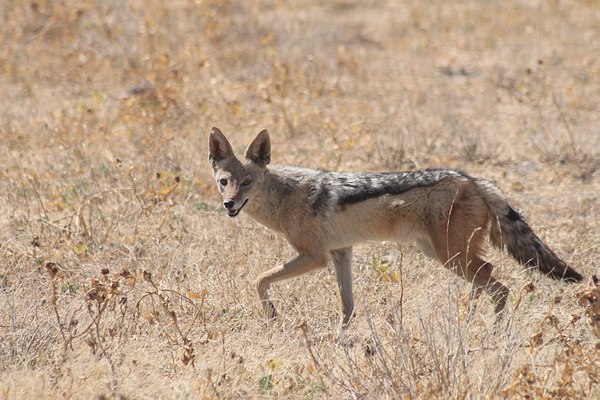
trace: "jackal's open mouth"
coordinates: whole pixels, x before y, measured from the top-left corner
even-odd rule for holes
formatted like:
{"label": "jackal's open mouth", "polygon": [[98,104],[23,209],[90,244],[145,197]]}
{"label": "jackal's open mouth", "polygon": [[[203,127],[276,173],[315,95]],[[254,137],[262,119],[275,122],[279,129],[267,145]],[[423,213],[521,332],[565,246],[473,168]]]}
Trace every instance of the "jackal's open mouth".
{"label": "jackal's open mouth", "polygon": [[227,212],[229,217],[233,217],[232,218],[237,216],[248,201],[248,199],[246,199],[242,205],[237,209],[229,209]]}

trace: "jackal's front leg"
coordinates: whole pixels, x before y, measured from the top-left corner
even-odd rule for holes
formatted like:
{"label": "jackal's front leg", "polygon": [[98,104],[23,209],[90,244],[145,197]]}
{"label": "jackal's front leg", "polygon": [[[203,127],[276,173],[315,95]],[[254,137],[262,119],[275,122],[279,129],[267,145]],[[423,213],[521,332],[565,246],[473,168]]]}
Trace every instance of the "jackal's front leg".
{"label": "jackal's front leg", "polygon": [[342,308],[341,329],[345,329],[354,315],[354,306],[353,291],[352,287],[353,283],[351,266],[352,258],[352,247],[345,248],[331,251],[331,254],[335,268],[337,281],[342,304]]}
{"label": "jackal's front leg", "polygon": [[327,263],[327,257],[323,255],[317,256],[301,253],[290,261],[274,268],[260,275],[256,282],[257,291],[266,315],[269,320],[276,318],[277,313],[275,307],[271,301],[268,294],[268,290],[271,284],[280,281],[298,276],[310,271],[324,267]]}

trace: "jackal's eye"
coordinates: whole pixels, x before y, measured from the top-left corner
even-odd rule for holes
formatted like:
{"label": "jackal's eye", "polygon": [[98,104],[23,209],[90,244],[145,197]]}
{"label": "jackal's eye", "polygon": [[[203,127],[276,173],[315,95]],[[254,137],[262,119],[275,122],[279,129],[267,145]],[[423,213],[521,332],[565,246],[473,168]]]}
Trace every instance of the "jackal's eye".
{"label": "jackal's eye", "polygon": [[251,180],[249,179],[247,179],[243,181],[241,185],[243,186],[247,186],[251,184]]}
{"label": "jackal's eye", "polygon": [[227,185],[228,181],[227,179],[223,178],[219,180],[220,185],[225,186]]}

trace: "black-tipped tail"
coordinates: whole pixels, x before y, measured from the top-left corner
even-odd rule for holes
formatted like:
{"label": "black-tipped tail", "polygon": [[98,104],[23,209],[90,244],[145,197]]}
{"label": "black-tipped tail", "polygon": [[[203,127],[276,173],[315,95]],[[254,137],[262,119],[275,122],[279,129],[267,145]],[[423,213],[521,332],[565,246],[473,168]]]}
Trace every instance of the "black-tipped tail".
{"label": "black-tipped tail", "polygon": [[483,179],[477,179],[478,186],[482,189],[482,193],[491,215],[491,221],[490,238],[493,245],[498,248],[502,249],[506,248],[507,252],[520,263],[525,266],[536,269],[548,276],[555,279],[559,279],[569,282],[579,282],[583,281],[583,276],[565,263],[550,249],[542,241],[532,230],[525,220],[521,213],[510,206],[506,199],[492,183]]}
{"label": "black-tipped tail", "polygon": [[579,282],[583,280],[583,276],[569,266],[556,255],[551,249],[546,246],[538,236],[534,233],[520,213],[505,202],[505,208],[494,215],[495,219],[493,223],[491,234],[492,243],[497,247],[501,248],[505,247],[510,255],[523,265],[540,270],[544,274],[555,279],[560,279],[569,282]]}

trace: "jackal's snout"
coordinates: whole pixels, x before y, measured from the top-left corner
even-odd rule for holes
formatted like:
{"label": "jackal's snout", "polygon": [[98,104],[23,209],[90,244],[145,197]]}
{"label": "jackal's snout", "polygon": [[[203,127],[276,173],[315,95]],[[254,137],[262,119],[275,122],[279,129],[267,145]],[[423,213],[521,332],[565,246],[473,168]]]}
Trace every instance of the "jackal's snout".
{"label": "jackal's snout", "polygon": [[224,208],[227,210],[227,213],[229,217],[234,217],[238,215],[242,209],[247,203],[249,199],[245,199],[237,208],[236,205],[236,201],[234,200],[225,200],[223,203]]}

